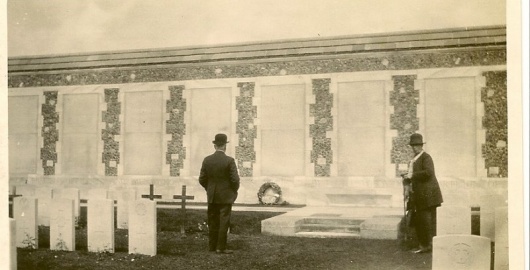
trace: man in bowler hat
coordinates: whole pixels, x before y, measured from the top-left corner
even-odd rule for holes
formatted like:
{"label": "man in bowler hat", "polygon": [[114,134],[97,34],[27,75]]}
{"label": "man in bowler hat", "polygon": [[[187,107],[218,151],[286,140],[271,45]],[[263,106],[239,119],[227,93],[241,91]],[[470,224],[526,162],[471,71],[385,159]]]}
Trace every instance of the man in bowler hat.
{"label": "man in bowler hat", "polygon": [[229,254],[234,252],[227,249],[227,235],[230,224],[232,205],[235,201],[237,197],[240,184],[240,180],[234,158],[230,157],[225,154],[227,141],[227,136],[224,134],[217,134],[213,142],[215,150],[213,154],[206,157],[203,161],[202,166],[200,171],[199,182],[205,189],[207,193],[208,209],[207,209],[209,233],[209,250],[221,254]]}
{"label": "man in bowler hat", "polygon": [[411,184],[411,190],[407,189],[405,196],[409,196],[412,200],[414,204],[414,216],[413,221],[420,246],[414,253],[424,253],[432,251],[432,239],[436,234],[436,208],[442,205],[443,200],[439,184],[435,175],[434,163],[430,155],[423,151],[423,138],[421,134],[416,133],[411,135],[409,144],[412,148],[415,156],[410,162],[408,172],[405,177],[404,184]]}

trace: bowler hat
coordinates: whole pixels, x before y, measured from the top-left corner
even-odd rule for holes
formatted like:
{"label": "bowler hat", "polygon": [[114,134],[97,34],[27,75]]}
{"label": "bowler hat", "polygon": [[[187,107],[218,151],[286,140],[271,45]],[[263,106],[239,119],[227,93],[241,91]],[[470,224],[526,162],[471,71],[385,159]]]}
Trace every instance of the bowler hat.
{"label": "bowler hat", "polygon": [[215,143],[213,144],[220,146],[218,145],[223,145],[229,142],[227,140],[227,135],[223,134],[216,134],[215,136],[215,140],[211,142]]}
{"label": "bowler hat", "polygon": [[421,134],[415,133],[410,136],[410,140],[409,145],[421,145],[426,144],[423,142],[423,138]]}

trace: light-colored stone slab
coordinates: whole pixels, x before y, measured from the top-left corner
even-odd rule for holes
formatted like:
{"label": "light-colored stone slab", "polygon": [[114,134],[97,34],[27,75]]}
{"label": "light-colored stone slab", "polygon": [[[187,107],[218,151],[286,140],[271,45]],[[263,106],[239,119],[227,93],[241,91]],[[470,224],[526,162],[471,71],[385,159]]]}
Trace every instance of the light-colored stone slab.
{"label": "light-colored stone slab", "polygon": [[35,195],[38,199],[38,224],[44,226],[49,226],[50,218],[50,206],[52,198],[52,189],[51,187],[43,186],[38,186],[35,190]]}
{"label": "light-colored stone slab", "polygon": [[75,229],[74,200],[63,198],[56,198],[51,201],[50,218],[50,249],[53,250],[75,251]]}
{"label": "light-colored stone slab", "polygon": [[480,235],[491,239],[491,241],[495,241],[495,208],[500,207],[506,206],[505,198],[503,196],[495,194],[486,194],[488,195],[483,195],[479,197],[480,212]]}
{"label": "light-colored stone slab", "polygon": [[8,116],[9,120],[8,127],[9,137],[8,135],[9,145],[8,149],[9,153],[9,174],[28,174],[37,173],[37,167],[40,162],[39,138],[37,132],[40,118],[39,107],[39,95],[21,96],[10,96],[8,98]]}
{"label": "light-colored stone slab", "polygon": [[[452,78],[443,78],[429,79],[425,80],[423,95],[423,99],[424,103],[423,107],[425,110],[424,115],[428,116],[428,121],[425,121],[425,125],[423,134],[426,152],[430,154],[433,158],[436,170],[436,175],[440,177],[447,176],[476,177],[477,157],[476,158],[477,149],[477,140],[476,129],[468,127],[476,125],[476,85],[474,77],[464,77],[456,78]],[[452,151],[446,149],[458,149],[457,155]],[[450,126],[450,132],[447,131]]]}
{"label": "light-colored stone slab", "polygon": [[262,86],[261,97],[260,115],[261,127],[261,175],[288,176],[293,176],[304,175],[305,153],[305,138],[306,134],[305,127],[305,109],[306,105],[305,98],[305,84],[293,84],[289,85],[272,85]]}
{"label": "light-colored stone slab", "polygon": [[114,202],[110,199],[92,199],[88,201],[87,218],[87,228],[88,252],[107,252],[114,253]]}
{"label": "light-colored stone slab", "polygon": [[509,270],[509,244],[508,213],[508,207],[500,207],[495,209],[495,245],[494,270]]}
{"label": "light-colored stone slab", "polygon": [[375,217],[377,218],[368,219],[361,224],[360,234],[361,232],[361,238],[372,239],[398,239],[399,225],[401,218],[395,217]]}
{"label": "light-colored stone slab", "polygon": [[69,199],[73,200],[74,204],[74,215],[77,219],[78,218],[80,213],[80,190],[75,188],[66,188],[62,189],[53,189],[52,193],[53,195],[53,199],[60,198]]}
{"label": "light-colored stone slab", "polygon": [[117,228],[122,229],[129,229],[129,202],[136,199],[137,193],[136,189],[133,188],[131,189],[113,191],[114,196],[113,197],[117,202]]}
{"label": "light-colored stone slab", "polygon": [[143,199],[139,200],[129,201],[129,253],[141,254],[154,256],[157,252],[156,248],[157,244],[156,202]]}
{"label": "light-colored stone slab", "polygon": [[13,270],[17,270],[17,253],[16,236],[17,232],[16,225],[16,220],[11,218],[9,219],[10,241],[9,254],[10,264],[9,262],[10,267],[9,269]]}
{"label": "light-colored stone slab", "polygon": [[61,162],[61,170],[64,175],[92,175],[97,174],[97,170],[98,162],[101,162],[101,155],[98,151],[98,141],[101,136],[98,126],[98,117],[99,95],[95,93],[89,93],[85,94],[63,94],[63,110],[61,148],[62,157]]}
{"label": "light-colored stone slab", "polygon": [[93,188],[95,189],[91,189],[88,191],[88,195],[87,200],[96,199],[108,199],[108,193],[109,193],[107,189],[99,188]]}
{"label": "light-colored stone slab", "polygon": [[476,270],[490,270],[491,256],[491,243],[489,238],[480,236],[470,235],[445,235],[441,236],[434,236],[433,241],[432,268],[434,270],[456,270],[460,269],[465,270],[471,269]]}
{"label": "light-colored stone slab", "polygon": [[37,198],[33,197],[15,197],[13,204],[13,216],[16,221],[16,246],[24,248],[38,248],[38,227],[37,223],[38,219],[38,203]]}
{"label": "light-colored stone slab", "polygon": [[471,207],[452,205],[443,205],[437,209],[437,235],[458,234],[471,234]]}
{"label": "light-colored stone slab", "polygon": [[[235,139],[230,136],[231,131],[232,111],[232,89],[229,87],[221,87],[217,88],[206,88],[190,89],[189,109],[191,118],[190,123],[191,134],[190,139],[190,174],[193,176],[198,176],[200,172],[200,168],[204,157],[211,154],[215,151],[211,142],[214,138],[215,134],[220,133],[224,133],[228,135],[228,140],[232,143]],[[226,155],[234,156],[228,145]],[[211,104],[217,104],[212,107]]]}
{"label": "light-colored stone slab", "polygon": [[385,85],[384,81],[361,81],[359,82],[344,82],[338,84],[338,112],[337,123],[338,137],[338,150],[337,154],[338,172],[338,176],[363,176],[384,175],[384,165],[385,159],[380,157],[385,157],[385,144],[380,142],[385,141]]}

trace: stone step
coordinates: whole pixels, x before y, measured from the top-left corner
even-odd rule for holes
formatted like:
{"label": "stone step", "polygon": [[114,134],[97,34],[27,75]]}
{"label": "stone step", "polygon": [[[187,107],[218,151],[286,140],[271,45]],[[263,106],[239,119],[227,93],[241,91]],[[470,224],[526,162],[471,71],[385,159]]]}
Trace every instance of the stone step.
{"label": "stone step", "polygon": [[328,232],[349,233],[360,233],[360,225],[354,225],[334,224],[303,224],[299,226],[299,231],[302,232]]}
{"label": "stone step", "polygon": [[294,234],[298,237],[319,238],[361,238],[360,234],[358,233],[337,232],[298,232]]}
{"label": "stone step", "polygon": [[332,218],[312,217],[308,217],[303,219],[303,223],[301,224],[310,224],[331,225],[353,225],[358,226],[366,219],[348,218]]}

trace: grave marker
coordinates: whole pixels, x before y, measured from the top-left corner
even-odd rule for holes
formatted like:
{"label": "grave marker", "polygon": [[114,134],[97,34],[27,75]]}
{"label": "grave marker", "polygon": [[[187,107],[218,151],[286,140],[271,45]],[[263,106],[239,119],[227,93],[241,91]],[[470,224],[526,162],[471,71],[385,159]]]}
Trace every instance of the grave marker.
{"label": "grave marker", "polygon": [[52,198],[52,188],[44,186],[40,186],[35,189],[35,195],[38,199],[38,225],[47,226],[49,226],[50,218],[50,206]]}
{"label": "grave marker", "polygon": [[114,201],[110,199],[88,199],[87,220],[87,228],[88,252],[107,252],[114,253]]}
{"label": "grave marker", "polygon": [[149,195],[145,195],[145,194],[140,197],[145,198],[149,198],[151,200],[157,199],[161,199],[163,197],[160,195],[155,195],[154,192],[154,185],[152,184],[150,184],[150,193]]}
{"label": "grave marker", "polygon": [[508,213],[508,207],[500,207],[495,209],[495,245],[494,270],[509,270],[509,244]]}
{"label": "grave marker", "polygon": [[[181,224],[186,224],[187,219],[186,212],[186,200],[188,199],[193,200],[194,198],[194,196],[187,196],[186,193],[186,185],[183,185],[182,188],[182,195],[175,195],[174,194],[173,199],[180,199],[182,200],[181,204],[181,208],[183,212],[183,223]],[[184,225],[181,225],[181,234],[185,234],[185,230]]]}
{"label": "grave marker", "polygon": [[437,235],[458,234],[471,234],[471,211],[470,207],[463,206],[449,205],[447,206],[443,206],[438,208],[437,213]]}
{"label": "grave marker", "polygon": [[94,189],[90,189],[88,192],[88,200],[93,199],[108,199],[108,189],[96,188]]}
{"label": "grave marker", "polygon": [[137,193],[136,189],[129,189],[116,191],[115,190],[113,198],[117,201],[117,228],[124,229],[128,229],[129,219],[128,215],[129,211],[129,202],[136,199]]}
{"label": "grave marker", "polygon": [[495,241],[495,208],[499,207],[506,206],[505,199],[500,195],[494,194],[482,195],[479,202],[480,206],[480,235],[491,239],[491,241]]}
{"label": "grave marker", "polygon": [[433,241],[432,268],[434,270],[460,270],[458,269],[466,270],[470,269],[477,270],[490,270],[491,258],[491,243],[489,238],[480,236],[470,235],[458,235],[450,235],[434,236]]}
{"label": "grave marker", "polygon": [[35,197],[35,192],[36,186],[32,185],[18,185],[14,187],[16,192],[17,193],[23,196],[34,197]]}
{"label": "grave marker", "polygon": [[38,247],[38,199],[34,197],[18,197],[14,199],[13,206],[13,216],[16,221],[16,246],[23,248],[30,248],[37,249]]}
{"label": "grave marker", "polygon": [[59,198],[69,199],[73,200],[74,204],[74,215],[77,220],[79,218],[80,210],[80,193],[79,189],[73,188],[66,188],[64,189],[53,189],[52,191],[53,197],[54,199]]}
{"label": "grave marker", "polygon": [[62,198],[56,198],[51,201],[50,220],[50,250],[58,250],[75,251],[75,212],[74,207],[75,205],[74,200]]}
{"label": "grave marker", "polygon": [[10,246],[9,250],[10,256],[10,261],[9,265],[11,270],[17,270],[17,256],[16,239],[16,235],[17,231],[16,226],[16,220],[10,217],[9,221],[9,225],[10,235],[9,234],[10,240]]}
{"label": "grave marker", "polygon": [[149,255],[153,256],[156,255],[157,237],[156,202],[148,200],[133,200],[129,202],[129,254],[135,253]]}

